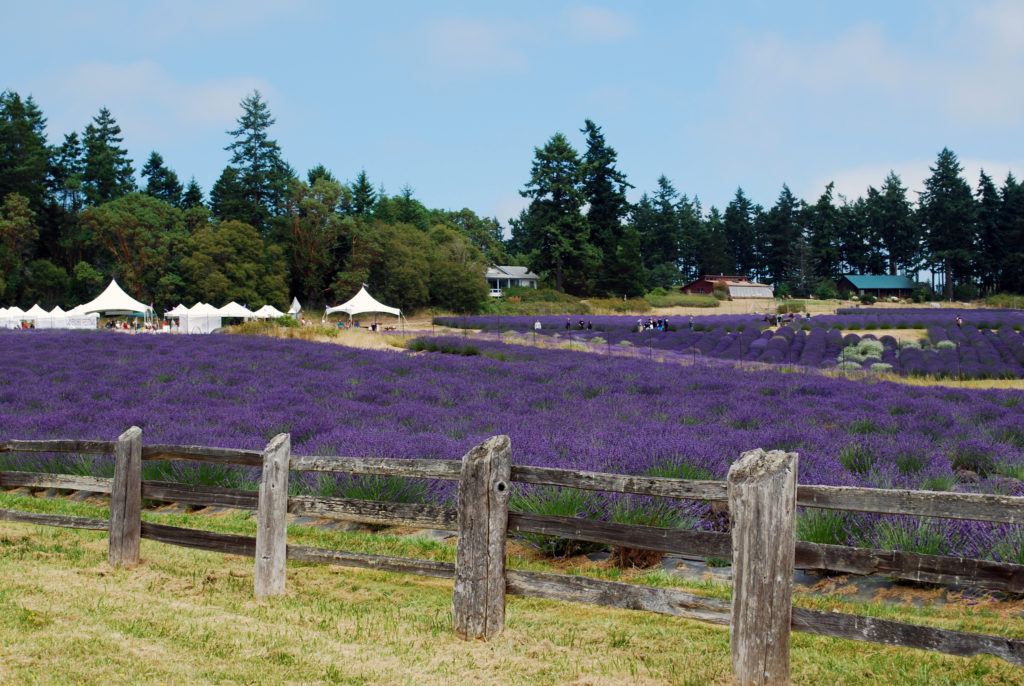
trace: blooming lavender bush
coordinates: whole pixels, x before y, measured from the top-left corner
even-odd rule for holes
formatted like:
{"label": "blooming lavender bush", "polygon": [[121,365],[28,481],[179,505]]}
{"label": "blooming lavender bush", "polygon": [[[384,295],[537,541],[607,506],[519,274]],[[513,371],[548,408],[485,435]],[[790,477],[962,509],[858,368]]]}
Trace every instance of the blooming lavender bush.
{"label": "blooming lavender bush", "polygon": [[[1024,334],[1020,333],[1024,312],[1011,310],[851,310],[841,315],[827,315],[796,319],[779,328],[770,327],[763,315],[709,315],[669,318],[666,330],[643,329],[650,317],[605,316],[479,317],[439,317],[435,322],[450,327],[496,331],[533,332],[535,323],[541,322],[540,335],[584,343],[599,338],[602,345],[622,345],[718,359],[850,370],[871,370],[875,364],[891,364],[891,371],[879,366],[873,371],[955,378],[1024,378]],[[921,329],[923,338],[914,341],[898,340],[884,331],[893,329]],[[850,329],[873,332],[863,335],[841,333]],[[956,324],[957,311],[961,313],[961,325]]]}
{"label": "blooming lavender bush", "polygon": [[[473,340],[479,355],[444,354],[466,344],[460,336],[435,341],[418,353],[360,350],[301,341],[239,336],[123,336],[104,332],[0,332],[0,439],[61,437],[111,440],[131,424],[144,428],[144,441],[260,449],[275,433],[290,432],[296,454],[458,459],[472,446],[497,433],[511,435],[515,463],[632,474],[682,474],[721,479],[741,452],[758,447],[799,451],[801,483],[915,488],[940,487],[1024,495],[1018,476],[1024,474],[1024,392],[1004,390],[979,391],[873,383],[867,393],[863,381],[716,365],[689,366]],[[940,526],[946,551],[986,557],[997,548],[1019,554],[1015,528],[953,521]],[[917,520],[862,516],[846,531],[848,543],[878,544],[880,523],[888,521],[885,540],[915,540]],[[680,516],[705,528],[721,525],[706,504],[681,504]],[[819,355],[842,349],[840,332],[827,331],[820,340],[806,334],[801,359],[815,340]],[[431,485],[427,498],[450,498],[451,483]],[[608,516],[616,499],[607,497],[594,516]],[[791,352],[803,332],[788,330]],[[908,537],[895,536],[892,526],[904,527]],[[323,484],[310,482],[309,487],[325,493]]]}

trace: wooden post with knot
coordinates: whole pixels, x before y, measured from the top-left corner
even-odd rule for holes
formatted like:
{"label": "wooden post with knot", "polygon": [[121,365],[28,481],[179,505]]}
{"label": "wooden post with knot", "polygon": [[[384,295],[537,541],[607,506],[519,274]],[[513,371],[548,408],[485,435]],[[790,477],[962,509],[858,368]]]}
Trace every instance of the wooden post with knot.
{"label": "wooden post with knot", "polygon": [[732,522],[733,590],[730,636],[734,682],[742,686],[790,684],[789,653],[795,549],[795,516],[798,454],[758,449],[744,453],[728,472],[728,496]]}
{"label": "wooden post with knot", "polygon": [[510,439],[506,436],[496,436],[475,447],[464,456],[458,495],[458,539],[452,608],[454,632],[463,639],[488,639],[498,635],[504,629],[505,611],[505,560],[511,468]]}

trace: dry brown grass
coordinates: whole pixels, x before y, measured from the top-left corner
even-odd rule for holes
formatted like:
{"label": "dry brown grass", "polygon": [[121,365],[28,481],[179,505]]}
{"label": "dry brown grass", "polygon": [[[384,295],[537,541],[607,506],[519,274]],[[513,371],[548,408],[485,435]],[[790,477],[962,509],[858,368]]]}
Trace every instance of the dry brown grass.
{"label": "dry brown grass", "polygon": [[[491,643],[460,641],[452,635],[450,617],[451,581],[317,565],[289,564],[287,595],[259,602],[252,598],[252,560],[143,541],[141,566],[131,570],[113,570],[106,563],[106,536],[101,532],[74,531],[0,522],[0,681],[13,684],[206,683],[397,684],[722,684],[730,682],[728,632],[722,628],[660,615],[541,600],[509,597],[507,630]],[[794,633],[792,644],[794,684],[1021,684],[1019,670],[991,657],[961,658]],[[1019,604],[1009,613],[999,603],[932,607],[929,594],[915,594],[903,607],[853,601],[838,594],[822,597],[798,588],[797,603],[814,609],[847,611],[965,630],[1024,636]],[[451,545],[379,534],[363,535],[291,527],[289,537],[295,542],[390,554],[451,559]],[[235,515],[216,518],[146,513],[148,520],[252,535],[252,519]],[[0,506],[99,516],[103,512],[96,506],[0,493]],[[680,587],[724,598],[729,589],[713,581],[687,582],[663,574],[634,571],[615,578]],[[569,560],[557,565],[564,571],[610,574],[601,564]],[[553,569],[522,557],[526,550],[516,546],[509,552],[512,566]]]}

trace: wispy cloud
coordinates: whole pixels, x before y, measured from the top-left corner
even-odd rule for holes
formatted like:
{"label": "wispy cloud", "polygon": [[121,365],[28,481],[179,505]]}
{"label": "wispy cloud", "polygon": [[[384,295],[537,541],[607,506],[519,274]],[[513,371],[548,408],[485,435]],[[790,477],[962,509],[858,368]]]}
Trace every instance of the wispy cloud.
{"label": "wispy cloud", "polygon": [[419,66],[429,70],[433,76],[444,78],[525,72],[528,65],[527,39],[529,32],[516,23],[493,20],[462,18],[447,18],[429,22],[422,31],[422,52],[426,62]]}
{"label": "wispy cloud", "polygon": [[103,106],[107,106],[118,120],[130,142],[173,140],[197,129],[209,128],[226,129],[238,115],[240,98],[254,89],[259,89],[266,95],[272,93],[271,87],[262,79],[246,76],[188,82],[177,79],[156,62],[139,61],[124,64],[97,62],[81,64],[54,78],[52,93],[65,103],[60,109],[64,116],[73,118],[63,130],[80,128]]}
{"label": "wispy cloud", "polygon": [[632,17],[624,13],[606,8],[595,6],[577,6],[567,11],[566,16],[568,30],[570,35],[578,40],[590,42],[617,42],[634,36],[638,32],[636,24]]}

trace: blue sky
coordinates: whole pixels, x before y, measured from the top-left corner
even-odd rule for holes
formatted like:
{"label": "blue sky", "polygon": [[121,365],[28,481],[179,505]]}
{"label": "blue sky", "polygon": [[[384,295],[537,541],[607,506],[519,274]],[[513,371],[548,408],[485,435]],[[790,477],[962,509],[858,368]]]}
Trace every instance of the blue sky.
{"label": "blue sky", "polygon": [[112,109],[137,168],[153,148],[184,178],[194,175],[207,192],[229,158],[224,148],[244,94],[256,87],[266,96],[278,121],[272,132],[296,170],[322,163],[347,180],[363,168],[391,193],[408,184],[428,206],[472,209],[505,221],[524,205],[517,192],[528,177],[533,148],[560,130],[580,145],[582,121],[589,116],[602,126],[638,196],[664,172],[682,191],[722,208],[739,184],[758,202],[771,205],[784,182],[811,201],[830,179],[849,196],[861,194],[893,168],[916,189],[939,149],[948,145],[962,158],[973,186],[981,166],[999,177],[1024,171],[1024,2],[705,2],[582,3],[524,2],[487,5],[469,2],[347,3],[310,0],[239,0],[176,2],[10,3],[2,10],[7,28],[0,49],[0,87],[33,94],[47,115],[52,143],[69,130],[81,130],[102,104]]}

